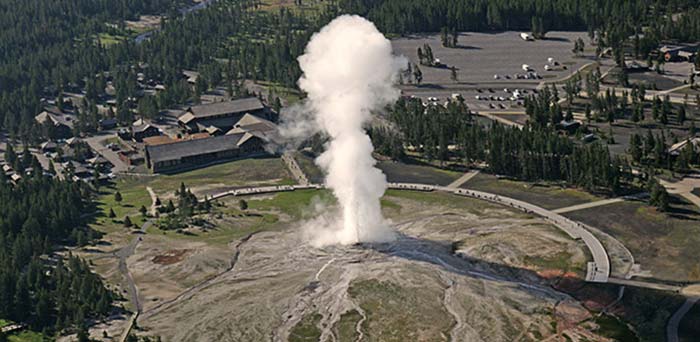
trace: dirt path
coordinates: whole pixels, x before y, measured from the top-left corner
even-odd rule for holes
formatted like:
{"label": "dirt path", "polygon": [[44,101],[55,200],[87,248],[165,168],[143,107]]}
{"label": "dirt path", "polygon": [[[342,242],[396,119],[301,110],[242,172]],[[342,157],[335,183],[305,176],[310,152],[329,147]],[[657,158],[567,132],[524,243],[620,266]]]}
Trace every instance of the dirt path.
{"label": "dirt path", "polygon": [[291,153],[286,152],[282,155],[282,159],[289,170],[293,176],[297,181],[301,185],[306,185],[310,184],[308,178],[303,171]]}
{"label": "dirt path", "polygon": [[641,198],[648,195],[648,193],[645,192],[633,195],[614,198],[606,199],[598,201],[591,202],[565,207],[553,210],[554,213],[560,214],[565,213],[597,207],[622,202],[626,200],[633,200]]}
{"label": "dirt path", "polygon": [[151,202],[150,210],[150,214],[154,216],[156,215],[157,211],[157,203],[156,205],[157,200],[157,196],[153,189],[150,186],[146,188],[151,198],[152,204]]}
{"label": "dirt path", "polygon": [[128,268],[127,259],[135,253],[135,251],[142,239],[140,235],[144,233],[152,223],[150,220],[145,222],[141,227],[139,233],[139,236],[134,237],[129,244],[115,253],[115,254],[119,259],[119,266],[118,266],[120,273],[124,276],[127,281],[127,285],[131,304],[135,311],[130,319],[128,326],[122,334],[120,341],[126,341],[127,338],[132,329],[135,322],[141,312],[142,308],[138,293],[138,289]]}

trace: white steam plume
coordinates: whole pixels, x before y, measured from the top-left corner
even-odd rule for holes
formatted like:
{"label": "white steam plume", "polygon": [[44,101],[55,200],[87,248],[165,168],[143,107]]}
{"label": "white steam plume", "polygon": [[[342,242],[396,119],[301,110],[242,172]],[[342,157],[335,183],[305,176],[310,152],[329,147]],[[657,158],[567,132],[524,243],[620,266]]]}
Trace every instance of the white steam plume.
{"label": "white steam plume", "polygon": [[339,243],[348,244],[359,242],[382,242],[391,240],[394,235],[381,213],[380,200],[387,187],[386,177],[376,166],[372,155],[373,147],[364,127],[371,119],[371,111],[382,108],[397,99],[400,94],[394,85],[400,71],[406,64],[406,59],[393,54],[391,44],[372,23],[361,17],[344,15],[337,18],[312,37],[303,56],[299,57],[300,66],[304,74],[299,81],[300,88],[308,94],[308,100],[305,106],[313,115],[310,123],[295,115],[283,125],[282,136],[289,137],[300,134],[308,134],[315,129],[325,132],[330,138],[327,149],[315,162],[326,172],[326,186],[332,190],[338,201],[342,212],[334,218],[322,217],[310,224],[326,226],[313,229],[312,243],[319,246]]}

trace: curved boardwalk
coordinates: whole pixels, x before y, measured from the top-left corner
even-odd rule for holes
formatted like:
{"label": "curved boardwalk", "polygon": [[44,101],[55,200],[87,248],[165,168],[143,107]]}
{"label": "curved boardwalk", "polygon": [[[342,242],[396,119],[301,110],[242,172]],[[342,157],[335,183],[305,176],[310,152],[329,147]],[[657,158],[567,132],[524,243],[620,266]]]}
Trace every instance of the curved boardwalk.
{"label": "curved boardwalk", "polygon": [[[588,263],[586,281],[602,283],[608,282],[610,271],[610,264],[608,254],[600,241],[587,229],[585,225],[533,204],[510,198],[485,192],[466,189],[458,189],[439,186],[411,183],[391,183],[387,186],[391,189],[419,191],[441,191],[488,201],[504,205],[541,216],[563,231],[572,238],[583,241],[593,257],[593,261]],[[292,191],[306,189],[322,189],[324,185],[314,184],[306,185],[287,185],[237,189],[213,195],[210,199],[217,199],[228,196],[239,196]]]}

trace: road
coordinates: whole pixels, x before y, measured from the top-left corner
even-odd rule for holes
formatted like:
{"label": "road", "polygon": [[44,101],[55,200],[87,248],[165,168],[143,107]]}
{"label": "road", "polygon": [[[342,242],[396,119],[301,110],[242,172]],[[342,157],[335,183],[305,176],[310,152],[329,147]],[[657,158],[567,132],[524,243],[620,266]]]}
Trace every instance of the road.
{"label": "road", "polygon": [[700,298],[700,297],[690,297],[692,298],[687,298],[683,305],[677,310],[669,320],[666,329],[666,342],[679,342],[678,331],[679,326],[682,319],[685,315],[696,303]]}
{"label": "road", "polygon": [[695,177],[686,177],[679,181],[674,183],[663,180],[660,180],[660,182],[667,190],[671,194],[677,194],[681,196],[692,203],[700,209],[700,197],[699,197],[691,192],[696,188],[700,188],[700,177],[696,175]]}
{"label": "road", "polygon": [[131,168],[119,158],[118,154],[105,146],[103,142],[109,139],[117,137],[117,134],[113,132],[108,132],[110,133],[97,135],[85,139],[89,146],[95,151],[110,162],[113,166],[112,173],[121,173],[128,172]]}

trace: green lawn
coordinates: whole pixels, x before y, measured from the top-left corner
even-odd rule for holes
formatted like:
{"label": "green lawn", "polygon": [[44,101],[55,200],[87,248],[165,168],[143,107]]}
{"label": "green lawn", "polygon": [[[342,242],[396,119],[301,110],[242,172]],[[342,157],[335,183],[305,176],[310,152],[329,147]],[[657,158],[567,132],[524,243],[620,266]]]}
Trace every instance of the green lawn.
{"label": "green lawn", "polygon": [[[121,231],[125,231],[122,223],[124,218],[128,215],[133,224],[139,226],[145,221],[139,211],[140,207],[144,206],[148,209],[151,205],[151,199],[146,187],[144,179],[130,178],[117,180],[113,187],[102,187],[100,190],[100,195],[97,201],[98,205],[98,214],[92,228],[105,233],[111,233]],[[115,199],[115,193],[118,191],[122,196],[122,201],[118,204]],[[110,208],[115,212],[116,218],[112,219],[108,217]]]}
{"label": "green lawn", "polygon": [[280,211],[296,219],[304,218],[310,214],[312,204],[317,202],[331,205],[335,205],[335,199],[329,190],[299,190],[291,192],[285,192],[274,194],[272,198],[266,199],[248,200],[249,210],[268,211]]}
{"label": "green lawn", "polygon": [[192,241],[203,242],[214,245],[224,245],[250,234],[275,227],[279,220],[278,216],[270,213],[254,214],[246,217],[242,213],[238,215],[244,220],[238,224],[234,225],[221,224],[214,228],[189,234],[179,233],[174,230],[161,230],[154,224],[147,228],[147,234],[160,235],[169,238]]}
{"label": "green lawn", "polygon": [[107,47],[117,44],[125,40],[124,36],[113,35],[106,33],[99,33],[97,37],[101,45],[103,45]]}
{"label": "green lawn", "polygon": [[467,182],[463,187],[497,194],[532,203],[547,209],[556,209],[591,202],[603,199],[602,198],[578,189],[570,188],[564,188],[554,185],[549,186],[545,185],[534,185],[531,183],[502,179],[498,179],[496,176],[480,173]]}
{"label": "green lawn", "polygon": [[357,335],[356,327],[362,318],[360,314],[357,310],[353,310],[342,314],[339,321],[334,325],[334,330],[340,341],[357,341]]}
{"label": "green lawn", "polygon": [[271,185],[284,185],[295,184],[281,159],[277,158],[258,158],[254,159],[244,159],[220,164],[204,168],[172,175],[160,175],[151,179],[148,183],[159,196],[170,195],[179,188],[181,183],[185,183],[188,188],[192,188],[193,192],[198,195],[210,194],[222,190],[254,184],[258,186]]}
{"label": "green lawn", "polygon": [[315,342],[319,340],[321,336],[321,331],[318,327],[317,324],[321,322],[322,317],[319,313],[314,313],[305,315],[299,323],[294,327],[290,333],[289,340],[291,342]]}
{"label": "green lawn", "polygon": [[0,320],[0,328],[4,327],[11,324],[12,322],[7,320],[1,319]]}
{"label": "green lawn", "polygon": [[31,331],[22,331],[22,332],[8,336],[8,342],[41,342],[45,341],[43,334]]}
{"label": "green lawn", "polygon": [[[448,193],[440,192],[432,192],[412,191],[389,189],[385,194],[384,200],[390,200],[393,198],[402,199],[407,199],[433,205],[437,205],[462,210],[466,212],[478,215],[483,214],[484,210],[491,209],[508,210],[516,214],[522,215],[524,217],[529,217],[529,215],[514,209],[485,201],[462,196],[459,196]],[[389,209],[392,205],[388,204]]]}

